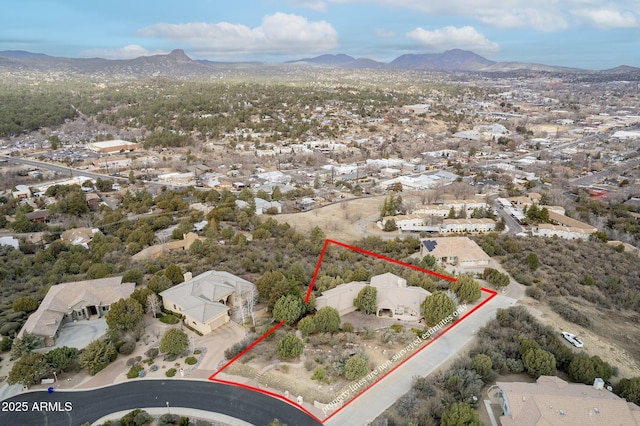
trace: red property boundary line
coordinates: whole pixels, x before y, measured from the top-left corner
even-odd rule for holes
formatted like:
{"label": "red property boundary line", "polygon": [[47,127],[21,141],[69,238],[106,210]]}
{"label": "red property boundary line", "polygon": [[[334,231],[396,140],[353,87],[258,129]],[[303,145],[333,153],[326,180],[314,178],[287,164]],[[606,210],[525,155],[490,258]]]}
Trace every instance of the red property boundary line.
{"label": "red property boundary line", "polygon": [[[240,353],[226,363],[208,378],[209,380],[221,383],[240,387],[265,394],[283,401],[298,408],[317,421],[322,424],[341,411],[347,406],[419,353],[484,305],[497,296],[498,292],[482,287],[481,291],[491,295],[456,321],[452,323],[436,336],[429,339],[429,341],[380,377],[323,420],[320,419],[299,404],[277,393],[236,382],[216,378],[216,376],[285,324],[284,320],[280,322]],[[429,270],[376,253],[335,240],[326,239],[322,249],[305,299],[305,303],[309,301],[327,249],[331,244],[385,261],[422,272],[455,283],[456,278]]]}

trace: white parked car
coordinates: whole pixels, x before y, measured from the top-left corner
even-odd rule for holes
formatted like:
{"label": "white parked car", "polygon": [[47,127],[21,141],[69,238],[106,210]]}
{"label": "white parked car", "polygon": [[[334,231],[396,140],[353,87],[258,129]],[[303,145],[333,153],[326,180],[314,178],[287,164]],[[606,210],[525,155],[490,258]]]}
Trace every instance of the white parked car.
{"label": "white parked car", "polygon": [[571,333],[563,331],[564,332],[561,332],[562,337],[571,343],[571,344],[578,348],[582,348],[584,345],[582,341],[575,335]]}

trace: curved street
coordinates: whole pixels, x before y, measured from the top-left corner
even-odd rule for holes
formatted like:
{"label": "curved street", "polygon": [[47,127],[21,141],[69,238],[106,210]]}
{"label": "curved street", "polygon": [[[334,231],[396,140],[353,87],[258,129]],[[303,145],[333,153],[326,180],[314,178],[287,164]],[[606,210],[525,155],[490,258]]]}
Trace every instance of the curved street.
{"label": "curved street", "polygon": [[[185,380],[138,380],[92,390],[82,391],[57,391],[50,394],[42,391],[24,393],[2,401],[0,413],[0,425],[27,426],[39,425],[56,426],[76,426],[87,422],[91,423],[111,413],[139,408],[158,407],[182,407],[214,412],[237,418],[255,425],[264,425],[276,418],[285,424],[301,426],[317,426],[321,423],[296,407],[281,400],[264,394],[240,387],[216,382]],[[72,407],[69,411],[65,411],[65,404],[70,402]]]}

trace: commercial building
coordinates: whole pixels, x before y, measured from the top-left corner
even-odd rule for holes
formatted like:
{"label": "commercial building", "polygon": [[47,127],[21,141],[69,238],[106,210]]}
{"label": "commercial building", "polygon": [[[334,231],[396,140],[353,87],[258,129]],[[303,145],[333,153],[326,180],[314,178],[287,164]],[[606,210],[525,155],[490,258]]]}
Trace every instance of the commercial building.
{"label": "commercial building", "polygon": [[110,154],[122,152],[128,152],[140,149],[141,145],[137,143],[121,140],[111,140],[109,141],[95,142],[87,144],[86,148],[92,151],[103,154]]}

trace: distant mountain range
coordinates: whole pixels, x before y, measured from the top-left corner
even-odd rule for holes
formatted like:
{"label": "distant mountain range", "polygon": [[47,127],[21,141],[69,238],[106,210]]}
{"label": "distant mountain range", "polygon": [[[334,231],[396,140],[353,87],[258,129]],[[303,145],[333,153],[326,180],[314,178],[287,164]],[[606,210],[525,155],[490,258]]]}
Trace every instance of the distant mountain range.
{"label": "distant mountain range", "polygon": [[[62,58],[49,56],[45,54],[11,50],[0,52],[0,68],[40,71],[64,71],[85,74],[126,75],[134,76],[139,75],[187,76],[209,74],[213,71],[230,71],[260,67],[271,70],[277,68],[279,64],[266,64],[258,62],[215,62],[207,60],[192,60],[183,50],[177,49],[165,55],[144,56],[127,60],[111,60],[99,58]],[[527,72],[578,73],[587,73],[599,76],[623,76],[635,80],[640,80],[640,68],[627,66],[623,66],[601,71],[590,71],[573,68],[517,62],[498,62],[487,59],[473,52],[458,49],[454,49],[441,53],[417,54],[404,54],[387,63],[365,58],[357,58],[344,54],[328,54],[287,62],[285,65],[329,67],[353,69],[412,70],[447,72],[518,73]]]}

